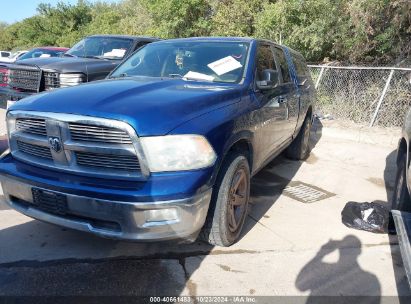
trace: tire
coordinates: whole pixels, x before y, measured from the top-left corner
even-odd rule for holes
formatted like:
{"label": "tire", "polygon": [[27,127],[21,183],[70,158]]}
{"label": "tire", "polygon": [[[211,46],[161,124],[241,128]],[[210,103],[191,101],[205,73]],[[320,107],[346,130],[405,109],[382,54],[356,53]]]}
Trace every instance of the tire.
{"label": "tire", "polygon": [[287,149],[286,152],[286,156],[291,159],[296,160],[304,160],[309,157],[310,151],[309,140],[312,121],[310,116],[306,116],[306,117],[297,136]]}
{"label": "tire", "polygon": [[207,216],[206,221],[200,234],[200,239],[212,245],[227,247],[233,244],[238,240],[246,218],[249,199],[250,187],[250,170],[248,161],[246,157],[237,152],[229,156],[224,162],[217,178],[213,193],[209,211]]}
{"label": "tire", "polygon": [[406,160],[406,155],[404,152],[400,157],[398,165],[397,170],[395,185],[392,201],[392,209],[396,210],[405,211],[411,211],[411,200],[407,185],[406,170],[407,165]]}

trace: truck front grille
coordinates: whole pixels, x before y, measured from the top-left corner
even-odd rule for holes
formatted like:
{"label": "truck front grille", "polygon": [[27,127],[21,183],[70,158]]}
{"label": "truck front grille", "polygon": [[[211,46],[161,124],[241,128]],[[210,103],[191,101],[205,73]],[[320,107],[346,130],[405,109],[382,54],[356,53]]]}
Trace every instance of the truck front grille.
{"label": "truck front grille", "polygon": [[139,162],[136,156],[112,155],[91,153],[77,152],[76,153],[77,164],[82,166],[104,168],[115,169],[120,170],[133,171],[140,170]]}
{"label": "truck front grille", "polygon": [[101,126],[97,126],[74,123],[70,123],[69,125],[71,137],[74,140],[79,141],[98,142],[102,142],[116,144],[133,144],[127,132],[114,128],[107,127]]}
{"label": "truck front grille", "polygon": [[36,68],[26,67],[28,68],[20,68],[14,67],[10,68],[9,75],[9,86],[20,91],[35,92],[39,92],[41,79],[41,70]]}
{"label": "truck front grille", "polygon": [[17,140],[17,146],[20,151],[28,155],[47,159],[52,160],[52,155],[50,151],[50,148],[42,146],[35,145],[33,144],[27,143]]}
{"label": "truck front grille", "polygon": [[45,121],[44,119],[36,119],[20,118],[16,120],[16,130],[21,131],[19,132],[34,134],[34,135],[47,136],[46,126]]}
{"label": "truck front grille", "polygon": [[15,125],[10,134],[10,147],[13,157],[22,161],[43,167],[105,178],[117,178],[121,179],[136,178],[145,178],[148,172],[146,166],[142,166],[140,153],[141,149],[138,138],[133,129],[124,122],[67,114],[41,113],[14,111],[8,113],[8,119],[15,119]]}

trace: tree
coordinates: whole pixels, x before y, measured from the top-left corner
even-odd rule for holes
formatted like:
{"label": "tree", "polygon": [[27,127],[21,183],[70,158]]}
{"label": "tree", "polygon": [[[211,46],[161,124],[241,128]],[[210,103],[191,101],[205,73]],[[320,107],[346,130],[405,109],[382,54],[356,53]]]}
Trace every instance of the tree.
{"label": "tree", "polygon": [[214,4],[214,14],[212,20],[212,35],[221,36],[253,36],[255,32],[255,20],[263,8],[269,2],[266,0],[223,0]]}
{"label": "tree", "polygon": [[172,38],[208,35],[210,26],[209,19],[211,12],[211,8],[209,2],[205,0],[142,0],[142,3],[150,15],[153,21],[152,26],[149,31],[152,35],[164,38]]}
{"label": "tree", "polygon": [[333,51],[333,46],[340,34],[338,30],[345,21],[345,16],[340,12],[344,1],[338,0],[334,1],[322,0],[289,0],[266,4],[261,14],[257,17],[256,26],[256,36],[274,40],[285,44],[302,52],[309,61],[317,61],[321,60],[325,57],[332,57],[336,58],[339,56]]}

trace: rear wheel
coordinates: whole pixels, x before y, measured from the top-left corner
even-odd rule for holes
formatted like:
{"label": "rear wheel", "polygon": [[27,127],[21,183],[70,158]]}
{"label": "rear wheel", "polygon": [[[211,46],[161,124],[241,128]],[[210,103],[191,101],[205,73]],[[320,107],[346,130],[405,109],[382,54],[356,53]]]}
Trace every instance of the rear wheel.
{"label": "rear wheel", "polygon": [[286,152],[286,156],[291,159],[298,160],[304,160],[309,156],[310,152],[309,142],[311,126],[312,122],[311,120],[311,116],[306,116],[306,117],[297,136],[287,149]]}
{"label": "rear wheel", "polygon": [[246,218],[249,198],[250,186],[250,171],[247,159],[244,155],[238,153],[234,153],[227,158],[222,167],[219,175],[217,179],[213,194],[209,212],[204,226],[200,235],[201,239],[213,245],[228,247],[238,240]]}
{"label": "rear wheel", "polygon": [[406,155],[404,152],[400,157],[398,164],[395,186],[392,202],[392,209],[396,210],[405,211],[411,211],[411,200],[410,195],[408,191],[406,173],[407,164],[406,159]]}

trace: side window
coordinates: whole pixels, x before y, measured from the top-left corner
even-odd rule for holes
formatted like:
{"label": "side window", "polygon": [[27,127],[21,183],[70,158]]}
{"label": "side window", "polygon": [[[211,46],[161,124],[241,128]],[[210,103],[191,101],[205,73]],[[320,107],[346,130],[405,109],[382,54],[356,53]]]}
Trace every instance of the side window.
{"label": "side window", "polygon": [[305,62],[299,58],[297,57],[293,57],[293,61],[296,68],[296,70],[297,76],[301,77],[306,76],[307,71]]}
{"label": "side window", "polygon": [[283,50],[277,47],[275,47],[274,50],[274,52],[279,62],[282,75],[284,83],[291,82],[290,73],[289,75],[289,70],[286,58]]}
{"label": "side window", "polygon": [[263,79],[262,78],[262,72],[267,69],[276,70],[277,70],[274,58],[271,47],[268,45],[259,45],[257,52],[256,64],[257,70],[257,80]]}

